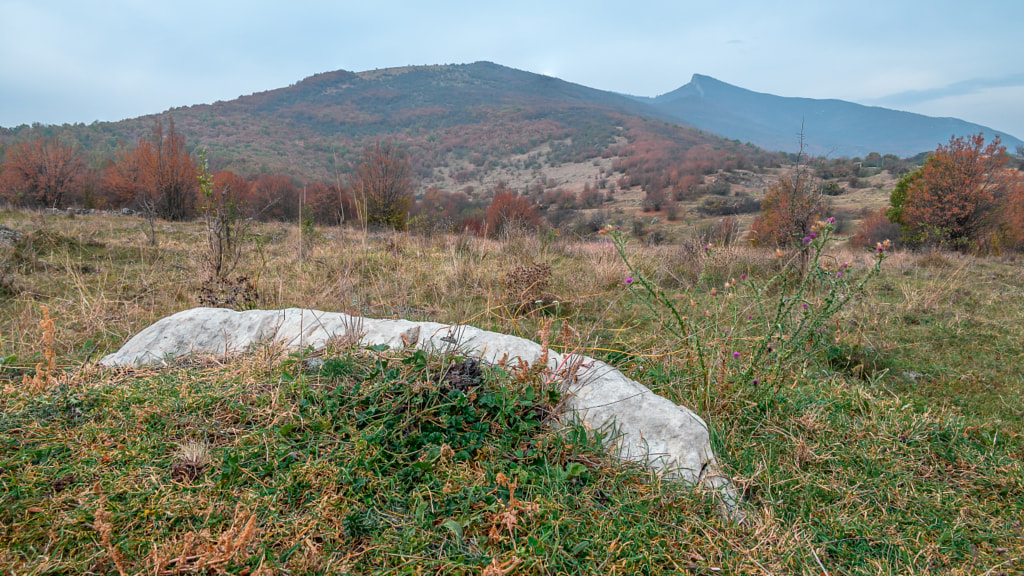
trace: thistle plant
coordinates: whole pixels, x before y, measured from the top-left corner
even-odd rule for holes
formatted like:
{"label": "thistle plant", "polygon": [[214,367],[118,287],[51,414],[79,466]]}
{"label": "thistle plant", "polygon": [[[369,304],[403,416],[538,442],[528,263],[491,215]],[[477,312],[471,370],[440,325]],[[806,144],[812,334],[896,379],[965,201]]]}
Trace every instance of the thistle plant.
{"label": "thistle plant", "polygon": [[[617,230],[608,230],[616,249],[631,273],[623,282],[665,332],[681,343],[678,351],[695,370],[705,400],[709,399],[712,390],[730,383],[748,383],[761,393],[776,394],[784,372],[818,354],[841,337],[842,331],[837,316],[854,297],[864,291],[866,283],[879,272],[889,247],[888,241],[875,247],[872,267],[858,271],[848,263],[840,263],[825,252],[826,247],[836,241],[834,218],[816,224],[803,241],[793,261],[772,276],[760,281],[744,274],[719,286],[710,284],[708,266],[714,245],[703,247],[699,272],[695,282],[678,293],[669,293],[645,275],[630,257],[627,247],[629,237]],[[777,249],[776,258],[784,258],[787,254]]]}

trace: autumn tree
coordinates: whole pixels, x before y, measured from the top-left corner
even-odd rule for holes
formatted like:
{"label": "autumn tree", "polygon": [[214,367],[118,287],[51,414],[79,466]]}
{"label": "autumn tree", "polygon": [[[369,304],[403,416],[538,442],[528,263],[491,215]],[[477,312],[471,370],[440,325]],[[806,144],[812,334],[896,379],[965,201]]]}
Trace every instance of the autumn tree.
{"label": "autumn tree", "polygon": [[604,202],[604,195],[597,188],[592,188],[589,183],[586,183],[582,192],[580,193],[579,198],[580,203],[586,208],[596,208],[601,206]]}
{"label": "autumn tree", "polygon": [[486,212],[486,221],[488,233],[493,236],[499,237],[513,230],[529,228],[538,226],[540,221],[535,205],[528,197],[519,195],[507,188],[503,183],[499,183],[495,190],[494,198]]}
{"label": "autumn tree", "polygon": [[998,137],[986,145],[983,133],[966,137],[951,137],[948,145],[940,146],[913,178],[908,178],[903,190],[890,196],[889,218],[902,225],[905,240],[914,244],[944,246],[959,250],[969,249],[980,237],[988,224],[992,209],[1004,191],[1003,169],[1008,159]]}
{"label": "autumn tree", "polygon": [[476,218],[482,219],[484,212],[479,203],[473,201],[467,193],[461,191],[449,192],[441,190],[434,185],[425,190],[422,197],[416,204],[414,208],[414,216],[410,223],[411,227],[414,222],[417,232],[456,232],[465,228],[467,219]]}
{"label": "autumn tree", "polygon": [[262,174],[253,180],[250,184],[248,199],[247,203],[252,217],[264,220],[295,221],[299,215],[299,198],[300,190],[290,178],[277,174]]}
{"label": "autumn tree", "polygon": [[1009,169],[1003,171],[1000,177],[999,189],[1000,193],[995,209],[992,225],[987,235],[988,245],[983,247],[989,252],[998,252],[1005,248],[1018,251],[1024,251],[1024,171],[1017,169]]}
{"label": "autumn tree", "polygon": [[334,185],[329,185],[319,182],[314,182],[307,187],[305,203],[310,209],[316,222],[329,225],[340,225],[356,217],[356,210],[355,203],[349,191]]}
{"label": "autumn tree", "polygon": [[402,148],[393,143],[379,141],[374,144],[366,147],[352,177],[351,187],[360,206],[365,225],[392,228],[396,230],[405,230],[409,211],[413,203],[413,186],[408,158]]}
{"label": "autumn tree", "polygon": [[859,226],[849,242],[852,246],[860,248],[870,248],[881,242],[888,240],[898,247],[900,242],[901,236],[900,226],[890,220],[885,209],[877,209],[864,214]]}
{"label": "autumn tree", "polygon": [[812,184],[810,175],[799,165],[793,175],[783,178],[775,184],[769,187],[768,192],[762,201],[762,213],[757,216],[751,226],[752,243],[763,245],[786,245],[799,244],[812,233],[812,228],[817,221],[822,218],[828,207],[827,200],[818,187]]}
{"label": "autumn tree", "polygon": [[8,151],[0,180],[0,193],[7,200],[17,204],[40,207],[63,208],[70,197],[76,193],[87,171],[79,153],[78,147],[61,142],[57,137],[37,139],[17,145]]}
{"label": "autumn tree", "polygon": [[193,216],[198,189],[198,170],[195,160],[186,148],[184,137],[176,130],[172,118],[165,133],[162,119],[156,119],[150,135],[139,138],[137,147],[120,151],[114,164],[108,172],[104,182],[123,200],[134,202],[150,221],[155,217],[176,221],[188,219]]}

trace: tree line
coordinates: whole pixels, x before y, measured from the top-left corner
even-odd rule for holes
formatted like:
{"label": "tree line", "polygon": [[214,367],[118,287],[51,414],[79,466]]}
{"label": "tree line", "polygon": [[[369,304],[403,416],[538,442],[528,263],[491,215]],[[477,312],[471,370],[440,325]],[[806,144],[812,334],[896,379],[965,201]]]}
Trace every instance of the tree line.
{"label": "tree line", "polygon": [[[142,137],[132,146],[122,146],[111,160],[98,169],[90,169],[83,160],[81,148],[64,143],[57,137],[40,138],[16,145],[7,151],[0,166],[0,199],[19,207],[62,209],[70,205],[100,209],[133,208],[148,219],[152,233],[154,220],[180,221],[227,210],[242,218],[270,221],[298,221],[330,225],[346,224],[403,230],[411,224],[420,229],[500,234],[512,227],[527,227],[539,224],[538,210],[552,194],[539,194],[535,201],[518,195],[502,183],[477,195],[471,185],[456,193],[428,187],[421,202],[415,202],[414,168],[404,148],[392,142],[376,142],[366,147],[346,178],[329,183],[315,181],[302,184],[280,174],[262,174],[247,178],[226,170],[216,171],[203,181],[204,168],[172,121],[156,120],[150,132]],[[554,192],[568,205],[575,206],[577,195],[559,190]],[[588,188],[582,196],[584,202],[593,203],[596,193]]]}
{"label": "tree line", "polygon": [[[613,170],[621,174],[617,181],[604,179],[578,193],[537,183],[520,193],[501,183],[479,193],[470,185],[452,193],[431,187],[415,202],[414,168],[403,146],[379,141],[366,147],[344,181],[298,183],[283,175],[266,173],[247,178],[225,170],[214,172],[200,191],[200,165],[172,120],[156,119],[152,129],[131,147],[123,146],[99,169],[88,168],[79,149],[53,136],[17,144],[0,157],[0,199],[18,206],[61,209],[71,204],[93,209],[130,207],[144,214],[153,230],[153,219],[184,220],[208,213],[214,201],[247,219],[309,222],[330,225],[353,224],[402,230],[463,231],[498,236],[512,229],[538,227],[546,216],[550,226],[573,224],[584,233],[598,230],[604,222],[593,224],[573,212],[581,208],[597,208],[612,199],[617,188],[640,186],[645,192],[644,211],[670,211],[683,198],[722,195],[713,185],[703,185],[704,176],[724,167],[738,169],[778,165],[779,154],[760,153],[748,157],[735,151],[698,146],[682,150],[666,139],[635,143],[628,149],[605,151],[617,156]],[[1024,249],[1024,149],[1013,159],[997,138],[987,144],[982,134],[954,138],[931,153],[919,168],[892,155],[871,154],[860,161],[791,158],[797,169],[768,189],[750,229],[749,241],[764,245],[802,245],[818,221],[828,216],[835,185],[824,178],[845,178],[852,188],[864,169],[885,169],[902,176],[891,195],[889,207],[866,215],[853,238],[854,244],[868,246],[887,239],[909,247],[932,247],[988,253]]]}
{"label": "tree line", "polygon": [[[176,129],[172,118],[166,123],[157,118],[151,131],[139,139],[134,146],[122,146],[113,158],[97,169],[90,169],[83,160],[81,150],[54,137],[41,138],[19,144],[7,150],[0,168],[0,199],[17,206],[36,208],[64,208],[70,205],[100,209],[132,208],[148,216],[174,221],[192,219],[201,213],[204,201],[199,191],[197,155],[186,146],[184,137]],[[246,178],[228,171],[218,171],[213,176],[212,186],[241,208],[245,216],[258,219],[291,221],[299,218],[300,204],[320,223],[337,224],[356,214],[355,201],[350,190],[338,184],[311,181],[301,185],[283,175],[263,174]]]}

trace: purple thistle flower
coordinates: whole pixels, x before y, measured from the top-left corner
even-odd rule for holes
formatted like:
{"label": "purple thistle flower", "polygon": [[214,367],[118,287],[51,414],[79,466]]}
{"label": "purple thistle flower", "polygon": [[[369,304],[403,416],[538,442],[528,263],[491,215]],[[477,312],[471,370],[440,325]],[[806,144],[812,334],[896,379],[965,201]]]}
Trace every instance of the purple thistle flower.
{"label": "purple thistle flower", "polygon": [[843,274],[842,272],[838,272],[836,276],[838,278],[842,278]]}
{"label": "purple thistle flower", "polygon": [[738,352],[734,352],[733,354],[733,358],[735,359],[739,359],[741,356],[742,355]]}
{"label": "purple thistle flower", "polygon": [[813,239],[809,236],[805,236],[802,241],[803,241],[804,244],[807,244],[811,242],[812,240]]}
{"label": "purple thistle flower", "polygon": [[829,217],[826,221],[826,223],[831,224],[835,224],[836,221],[834,217]]}
{"label": "purple thistle flower", "polygon": [[746,280],[747,276],[744,272],[742,275],[741,273],[741,280]]}
{"label": "purple thistle flower", "polygon": [[628,285],[632,284],[634,280],[633,277],[629,276],[624,281],[626,285]]}
{"label": "purple thistle flower", "polygon": [[809,308],[809,305],[807,303],[803,303],[805,304],[802,304],[802,308],[805,310]]}
{"label": "purple thistle flower", "polygon": [[752,383],[754,384],[752,385],[756,385],[755,386],[759,384],[759,381],[756,379],[754,379]]}

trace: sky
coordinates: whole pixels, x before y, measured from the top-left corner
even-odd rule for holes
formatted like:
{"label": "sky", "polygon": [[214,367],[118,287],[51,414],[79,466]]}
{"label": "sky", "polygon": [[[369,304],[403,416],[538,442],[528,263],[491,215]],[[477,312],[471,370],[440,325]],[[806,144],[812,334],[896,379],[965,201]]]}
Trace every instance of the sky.
{"label": "sky", "polygon": [[595,88],[652,97],[685,85],[696,72],[751,90],[786,96],[838,99],[975,122],[1024,139],[1024,3],[1020,0],[860,0],[853,2],[783,0],[523,1],[487,5],[483,2],[368,0],[309,1],[127,0],[0,0],[0,126],[116,121],[183,106],[213,102],[291,85],[313,74],[341,69],[356,71],[411,65],[468,63],[483,60],[556,77]]}

